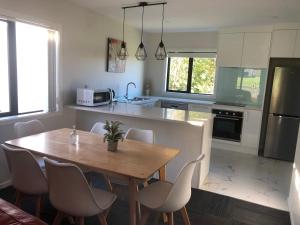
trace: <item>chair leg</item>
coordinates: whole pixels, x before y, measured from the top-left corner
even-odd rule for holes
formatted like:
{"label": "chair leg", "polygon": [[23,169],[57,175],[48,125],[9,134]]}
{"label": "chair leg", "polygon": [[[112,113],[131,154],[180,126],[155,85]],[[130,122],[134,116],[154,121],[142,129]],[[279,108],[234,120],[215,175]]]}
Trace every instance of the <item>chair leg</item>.
{"label": "chair leg", "polygon": [[104,178],[106,182],[107,187],[110,192],[113,192],[113,188],[110,180],[109,177],[108,178],[105,174],[104,177]]}
{"label": "chair leg", "polygon": [[53,225],[60,225],[61,222],[64,216],[64,213],[63,213],[59,211],[58,211],[54,220]]}
{"label": "chair leg", "polygon": [[19,207],[21,206],[22,193],[19,191],[17,191],[16,194],[16,198],[15,205]]}
{"label": "chair leg", "polygon": [[187,211],[185,206],[180,210],[183,218],[184,222],[185,225],[191,225]]}
{"label": "chair leg", "polygon": [[174,225],[173,214],[173,212],[169,212],[171,213],[167,213],[168,223],[168,225]]}
{"label": "chair leg", "polygon": [[35,212],[36,217],[40,218],[41,204],[42,200],[42,196],[40,195],[39,195],[36,200],[36,214]]}
{"label": "chair leg", "polygon": [[[141,206],[139,201],[136,201],[137,207],[137,219],[138,221],[141,220]],[[136,192],[140,191],[139,190],[139,188],[137,184],[136,186]]]}
{"label": "chair leg", "polygon": [[151,212],[150,209],[149,209],[145,207],[142,208],[144,209],[139,223],[141,225],[145,225],[149,217]]}
{"label": "chair leg", "polygon": [[107,225],[106,216],[102,213],[98,215],[98,218],[101,225]]}
{"label": "chair leg", "polygon": [[80,225],[84,225],[84,217],[78,217],[77,219],[77,223],[76,224]]}
{"label": "chair leg", "polygon": [[75,224],[74,218],[72,216],[68,216],[67,218],[69,223],[71,224]]}

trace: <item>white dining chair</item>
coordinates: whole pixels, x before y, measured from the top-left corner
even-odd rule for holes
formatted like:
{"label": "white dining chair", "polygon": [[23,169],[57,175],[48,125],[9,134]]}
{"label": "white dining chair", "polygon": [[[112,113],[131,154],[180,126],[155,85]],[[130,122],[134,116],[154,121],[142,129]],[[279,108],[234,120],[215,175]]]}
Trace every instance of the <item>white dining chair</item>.
{"label": "white dining chair", "polygon": [[90,131],[92,133],[101,134],[99,135],[104,135],[106,133],[106,129],[105,131],[104,126],[105,124],[101,122],[96,122],[93,126]]}
{"label": "white dining chair", "polygon": [[[149,144],[153,144],[154,142],[154,132],[151,130],[147,130],[135,128],[129,128],[125,135],[125,139],[135,140],[137,141],[144,142]],[[125,186],[128,185],[128,181],[113,177],[109,177],[109,182],[112,184],[116,184]],[[146,180],[143,185],[147,185],[148,184]]]}
{"label": "white dining chair", "polygon": [[[90,131],[91,133],[98,134],[103,136],[106,132],[106,129],[105,131],[104,126],[105,124],[101,122],[96,122],[93,126]],[[89,168],[84,167],[80,167],[84,172],[90,184],[92,184],[92,179],[89,173],[92,172]],[[112,191],[112,186],[109,178],[104,174],[100,174],[100,176],[104,177],[107,187],[109,191]],[[93,172],[95,173],[99,175],[99,173],[97,172]]]}
{"label": "white dining chair", "polygon": [[90,187],[80,168],[74,164],[66,163],[59,163],[44,157],[49,186],[49,198],[51,203],[58,211],[54,221],[52,225],[59,225],[65,216],[74,216],[80,225],[84,225],[84,217],[87,217],[97,215],[101,225],[107,225],[106,217],[109,209],[116,199],[116,195],[113,193]]}
{"label": "white dining chair", "polygon": [[129,128],[125,136],[125,139],[129,139],[143,142],[151,144],[155,143],[154,142],[154,134],[153,130],[148,130],[133,128]]}
{"label": "white dining chair", "polygon": [[45,127],[43,123],[41,121],[37,120],[29,120],[31,121],[23,122],[17,122],[14,124],[14,128],[16,133],[17,138],[21,138],[22,137],[31,135],[39,133],[45,132]]}
{"label": "white dining chair", "polygon": [[145,207],[145,213],[143,213],[140,223],[141,225],[145,224],[149,215],[151,211],[154,211],[167,214],[168,222],[169,225],[173,225],[173,212],[181,210],[181,214],[182,214],[185,225],[190,225],[190,221],[186,209],[186,205],[190,199],[191,195],[191,186],[192,178],[196,164],[200,162],[205,156],[203,153],[197,159],[186,164],[182,169],[176,179],[174,184],[164,181],[158,181],[153,183],[141,190],[137,194],[137,201]]}
{"label": "white dining chair", "polygon": [[24,195],[36,196],[36,216],[40,218],[41,203],[42,199],[42,195],[48,193],[48,185],[47,180],[38,163],[33,155],[29,151],[22,149],[13,148],[3,144],[1,146],[5,153],[12,178],[12,183],[13,187],[17,190],[17,194],[15,203],[19,208],[21,205],[21,201]]}
{"label": "white dining chair", "polygon": [[[40,121],[35,119],[25,122],[17,122],[14,124],[14,128],[15,132],[17,138],[19,138],[36,134],[41,133],[46,131],[44,124]],[[42,169],[45,167],[42,157],[36,156],[35,157],[39,164]]]}

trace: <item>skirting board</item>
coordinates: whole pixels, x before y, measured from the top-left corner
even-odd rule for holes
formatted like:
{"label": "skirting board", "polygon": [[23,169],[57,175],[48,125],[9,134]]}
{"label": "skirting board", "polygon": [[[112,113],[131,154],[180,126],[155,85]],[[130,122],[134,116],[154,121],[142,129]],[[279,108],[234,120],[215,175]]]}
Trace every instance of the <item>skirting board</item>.
{"label": "skirting board", "polygon": [[246,146],[242,146],[240,143],[230,142],[222,140],[215,140],[215,138],[212,142],[212,148],[214,148],[224,150],[232,151],[249,154],[254,155],[258,155],[258,149],[253,147]]}

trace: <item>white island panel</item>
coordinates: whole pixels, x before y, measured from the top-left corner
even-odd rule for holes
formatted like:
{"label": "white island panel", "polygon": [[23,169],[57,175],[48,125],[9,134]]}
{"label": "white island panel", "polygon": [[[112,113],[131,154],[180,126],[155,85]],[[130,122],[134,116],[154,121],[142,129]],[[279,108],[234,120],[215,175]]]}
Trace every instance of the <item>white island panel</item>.
{"label": "white island panel", "polygon": [[94,107],[70,106],[70,108],[76,109],[76,124],[79,129],[86,130],[90,130],[94,123],[99,121],[104,122],[107,120],[117,120],[122,122],[124,131],[131,127],[143,129],[150,129],[154,131],[155,135],[155,143],[180,149],[179,155],[167,165],[167,180],[172,181],[173,182],[185,163],[194,159],[203,152],[206,156],[200,165],[197,166],[193,177],[192,186],[197,189],[204,181],[209,171],[211,144],[212,118],[210,113],[205,113],[188,111],[171,109],[165,109],[154,107],[147,108],[137,105],[133,105],[122,103],[107,105],[108,106]]}

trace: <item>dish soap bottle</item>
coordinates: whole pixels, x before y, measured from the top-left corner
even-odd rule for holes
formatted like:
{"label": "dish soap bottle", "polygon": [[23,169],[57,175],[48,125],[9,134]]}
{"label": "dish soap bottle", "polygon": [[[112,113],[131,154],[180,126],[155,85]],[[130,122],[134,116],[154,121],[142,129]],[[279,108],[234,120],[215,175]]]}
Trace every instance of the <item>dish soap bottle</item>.
{"label": "dish soap bottle", "polygon": [[71,133],[70,134],[70,144],[75,145],[77,145],[79,141],[79,135],[77,133],[75,125],[73,125],[73,129]]}

